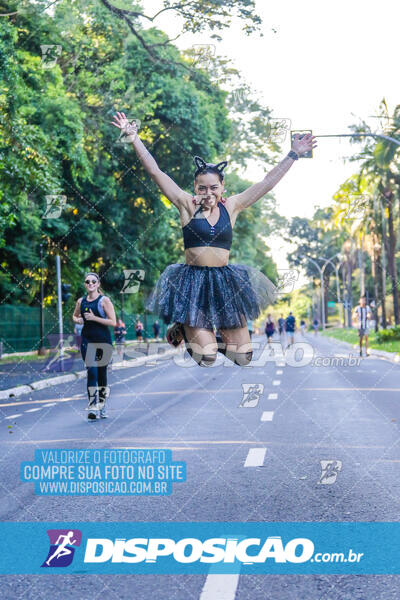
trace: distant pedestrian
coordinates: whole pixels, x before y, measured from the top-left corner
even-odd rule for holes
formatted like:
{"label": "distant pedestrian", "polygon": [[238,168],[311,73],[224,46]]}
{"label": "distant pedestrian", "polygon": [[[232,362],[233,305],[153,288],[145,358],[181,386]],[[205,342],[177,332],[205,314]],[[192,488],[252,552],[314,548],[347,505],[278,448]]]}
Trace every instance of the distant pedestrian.
{"label": "distant pedestrian", "polygon": [[119,356],[123,356],[123,353],[126,342],[125,343],[126,330],[125,325],[121,318],[117,319],[117,324],[114,328],[114,336],[116,344],[117,353]]}
{"label": "distant pedestrian", "polygon": [[160,333],[160,327],[159,322],[157,319],[152,326],[153,328],[154,337],[157,341]]}
{"label": "distant pedestrian", "polygon": [[252,337],[253,333],[253,321],[251,320],[247,320],[247,325],[249,333],[250,338]]}
{"label": "distant pedestrian", "polygon": [[283,335],[285,331],[285,319],[284,319],[282,314],[281,314],[279,319],[278,320],[278,330],[280,335]]}
{"label": "distant pedestrian", "polygon": [[316,317],[313,321],[313,325],[314,333],[316,336],[318,331],[319,326],[319,322],[317,318]]}
{"label": "distant pedestrian", "polygon": [[306,327],[306,323],[304,319],[301,319],[300,324],[301,335],[304,337]]}
{"label": "distant pedestrian", "polygon": [[136,337],[138,341],[143,341],[144,326],[143,325],[139,318],[137,318],[135,326]]}
{"label": "distant pedestrian", "polygon": [[267,341],[269,345],[271,343],[271,339],[275,332],[275,324],[272,318],[272,314],[268,314],[265,326],[265,333],[267,337]]}
{"label": "distant pedestrian", "polygon": [[76,347],[77,347],[79,351],[81,346],[81,342],[82,330],[84,325],[85,324],[76,322],[74,326],[74,333],[75,337]]}
{"label": "distant pedestrian", "polygon": [[293,345],[294,341],[294,335],[296,327],[296,322],[295,317],[294,317],[292,312],[290,311],[288,316],[285,321],[285,330],[288,337],[288,346]]}
{"label": "distant pedestrian", "polygon": [[367,305],[366,300],[366,295],[360,297],[359,304],[354,310],[358,323],[359,344],[360,348],[360,356],[362,356],[362,350],[363,340],[365,337],[365,344],[366,356],[369,356],[368,345],[368,337],[370,324],[370,320],[372,316],[372,312],[370,306]]}

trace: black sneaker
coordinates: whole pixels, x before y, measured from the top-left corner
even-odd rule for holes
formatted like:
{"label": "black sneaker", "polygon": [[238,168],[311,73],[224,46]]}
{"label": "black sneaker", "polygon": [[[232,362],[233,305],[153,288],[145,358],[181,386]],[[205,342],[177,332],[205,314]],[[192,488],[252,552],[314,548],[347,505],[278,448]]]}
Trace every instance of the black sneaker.
{"label": "black sneaker", "polygon": [[173,323],[167,330],[166,337],[169,344],[177,348],[184,339],[184,334],[183,325],[180,323]]}
{"label": "black sneaker", "polygon": [[89,412],[87,417],[88,421],[93,421],[97,419],[96,414],[93,412]]}

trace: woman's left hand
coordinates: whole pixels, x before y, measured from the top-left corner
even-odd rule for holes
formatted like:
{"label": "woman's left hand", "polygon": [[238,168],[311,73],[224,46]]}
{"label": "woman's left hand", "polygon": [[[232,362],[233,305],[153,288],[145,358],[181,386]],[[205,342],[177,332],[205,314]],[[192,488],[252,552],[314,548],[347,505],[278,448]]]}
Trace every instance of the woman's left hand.
{"label": "woman's left hand", "polygon": [[85,319],[88,320],[96,320],[96,316],[94,314],[91,309],[87,312],[84,312]]}
{"label": "woman's left hand", "polygon": [[316,137],[310,133],[306,133],[300,140],[299,138],[299,134],[295,134],[291,150],[295,151],[299,156],[311,150],[317,146]]}

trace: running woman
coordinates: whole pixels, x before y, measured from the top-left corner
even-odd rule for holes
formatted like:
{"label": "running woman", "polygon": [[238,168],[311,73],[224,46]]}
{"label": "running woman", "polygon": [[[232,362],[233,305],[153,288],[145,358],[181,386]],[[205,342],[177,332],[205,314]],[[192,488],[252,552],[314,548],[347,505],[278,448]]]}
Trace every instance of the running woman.
{"label": "running woman", "polygon": [[[256,319],[262,310],[275,300],[276,289],[269,279],[255,268],[237,264],[228,264],[234,226],[239,213],[249,207],[274,188],[299,156],[316,146],[315,138],[308,133],[300,140],[296,134],[290,153],[260,181],[239,194],[224,199],[224,170],[227,165],[226,160],[217,164],[206,163],[201,157],[195,156],[194,196],[184,191],[165,173],[161,171],[153,157],[141,141],[135,124],[129,123],[124,113],[116,113],[113,124],[128,136],[142,164],[161,191],[179,210],[185,249],[185,263],[169,265],[163,272],[146,303],[146,309],[155,313],[167,323],[174,322],[167,332],[167,340],[174,345],[178,345],[184,337],[188,352],[200,366],[212,366],[216,359],[218,349],[237,365],[245,366],[252,360],[252,350],[247,321]],[[214,328],[219,331],[222,343],[216,338]]]}
{"label": "running woman", "polygon": [[274,335],[275,331],[275,324],[272,318],[272,314],[268,314],[265,326],[265,332],[267,337],[267,341],[269,345],[271,342],[271,337]]}
{"label": "running woman", "polygon": [[370,320],[372,316],[372,312],[370,306],[367,305],[366,300],[366,295],[360,297],[359,304],[354,310],[358,323],[359,342],[360,350],[360,356],[363,356],[362,350],[363,340],[365,337],[365,344],[366,356],[369,356],[368,345],[368,339]]}
{"label": "running woman", "polygon": [[[104,344],[109,344],[109,351],[112,355],[112,341],[109,326],[116,326],[116,319],[114,307],[110,299],[101,293],[99,275],[90,271],[85,277],[84,281],[87,292],[86,296],[78,299],[73,315],[73,322],[78,323],[83,323],[81,347],[81,353],[87,369],[88,415],[88,421],[96,421],[98,411],[100,418],[107,418],[105,403],[108,396],[107,375],[107,348]],[[101,366],[96,366],[89,361],[89,366],[85,360],[89,344],[93,344],[96,349],[96,355],[93,362],[101,362]]]}

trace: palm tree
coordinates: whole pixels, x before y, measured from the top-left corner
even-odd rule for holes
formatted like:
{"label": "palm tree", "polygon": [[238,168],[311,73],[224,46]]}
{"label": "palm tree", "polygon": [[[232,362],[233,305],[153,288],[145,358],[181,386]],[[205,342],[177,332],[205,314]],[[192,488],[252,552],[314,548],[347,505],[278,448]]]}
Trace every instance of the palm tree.
{"label": "palm tree", "polygon": [[[400,318],[397,283],[398,279],[395,257],[397,240],[394,224],[398,221],[399,211],[398,203],[395,205],[395,196],[400,197],[400,175],[398,170],[397,161],[400,152],[399,147],[388,140],[382,139],[375,143],[368,140],[364,143],[364,147],[358,155],[349,160],[363,160],[360,169],[360,176],[369,181],[378,195],[378,199],[383,209],[383,229],[380,236],[383,247],[386,251],[388,268],[391,282],[395,323],[400,324]],[[380,112],[379,117],[385,120],[388,124],[384,132],[391,137],[400,139],[400,104],[396,107],[392,117],[390,116],[386,102],[383,98],[379,108]],[[353,131],[360,133],[370,129],[364,122],[362,126],[352,126]],[[388,227],[386,232],[386,218]]]}

